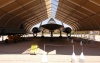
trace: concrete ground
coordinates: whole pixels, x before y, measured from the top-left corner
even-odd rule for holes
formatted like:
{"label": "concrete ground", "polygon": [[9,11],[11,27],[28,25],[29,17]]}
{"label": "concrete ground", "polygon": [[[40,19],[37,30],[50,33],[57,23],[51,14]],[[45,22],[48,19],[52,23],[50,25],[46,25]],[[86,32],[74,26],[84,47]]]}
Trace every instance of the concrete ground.
{"label": "concrete ground", "polygon": [[[61,38],[57,37],[54,37],[52,42],[50,42],[50,37],[47,37],[43,38],[39,37],[35,38],[31,37],[30,38],[26,38],[26,40],[24,41],[19,41],[16,43],[10,43],[6,44],[2,42],[0,44],[0,63],[44,63],[42,62],[43,58],[45,61],[46,59],[44,55],[43,56],[44,52],[47,52],[46,53],[47,58],[48,62],[46,63],[71,63],[71,59],[73,51],[73,49],[72,45],[73,45],[74,45],[74,49],[75,47],[74,51],[76,55],[77,61],[76,63],[80,63],[79,61],[80,55],[82,51],[82,47],[81,47],[79,42],[74,41],[73,44],[70,42],[72,41],[70,40],[74,38],[69,39],[68,39],[65,37]],[[85,59],[85,63],[100,63],[100,42],[96,42],[93,44],[83,44],[83,51]],[[30,55],[30,48],[32,44],[36,44],[37,42],[38,46],[38,52],[37,50],[36,55]],[[44,50],[44,43],[45,45],[45,51]]]}

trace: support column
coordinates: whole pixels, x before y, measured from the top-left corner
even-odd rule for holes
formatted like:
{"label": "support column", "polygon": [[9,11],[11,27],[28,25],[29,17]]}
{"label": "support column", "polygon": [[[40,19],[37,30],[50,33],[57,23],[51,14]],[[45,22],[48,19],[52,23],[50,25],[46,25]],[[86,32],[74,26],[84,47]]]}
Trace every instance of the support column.
{"label": "support column", "polygon": [[44,31],[43,33],[44,29],[42,32],[42,36],[40,37],[44,37]]}
{"label": "support column", "polygon": [[95,42],[95,31],[93,31],[93,39]]}
{"label": "support column", "polygon": [[78,31],[76,31],[76,37],[78,37]]}
{"label": "support column", "polygon": [[75,33],[75,37],[77,37],[77,30]]}
{"label": "support column", "polygon": [[60,29],[60,36],[58,37],[62,37],[62,33]]}
{"label": "support column", "polygon": [[3,42],[4,38],[2,35],[2,40]]}
{"label": "support column", "polygon": [[77,33],[79,39],[79,30]]}
{"label": "support column", "polygon": [[81,39],[82,37],[82,30],[81,32]]}
{"label": "support column", "polygon": [[54,41],[53,40],[53,30],[49,31],[51,32],[51,35],[50,42]]}
{"label": "support column", "polygon": [[85,30],[84,33],[84,37],[82,38],[85,38]]}

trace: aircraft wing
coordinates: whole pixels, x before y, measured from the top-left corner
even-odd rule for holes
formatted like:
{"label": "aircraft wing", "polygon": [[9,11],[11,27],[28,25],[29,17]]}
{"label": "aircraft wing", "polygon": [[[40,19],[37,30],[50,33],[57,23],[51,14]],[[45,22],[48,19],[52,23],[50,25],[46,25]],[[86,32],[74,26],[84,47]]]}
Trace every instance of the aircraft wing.
{"label": "aircraft wing", "polygon": [[58,29],[63,28],[63,26],[58,24],[44,24],[46,25],[41,25],[40,28],[42,28],[50,30],[54,30]]}

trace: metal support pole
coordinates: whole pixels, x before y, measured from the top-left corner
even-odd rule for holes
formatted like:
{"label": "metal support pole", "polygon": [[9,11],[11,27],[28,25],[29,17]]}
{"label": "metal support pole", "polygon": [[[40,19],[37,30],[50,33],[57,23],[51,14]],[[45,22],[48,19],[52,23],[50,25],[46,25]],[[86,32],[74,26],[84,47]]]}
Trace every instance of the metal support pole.
{"label": "metal support pole", "polygon": [[82,37],[82,30],[81,32],[81,39]]}
{"label": "metal support pole", "polygon": [[62,33],[60,29],[60,37],[62,37]]}
{"label": "metal support pole", "polygon": [[2,35],[2,40],[3,42],[4,38]]}

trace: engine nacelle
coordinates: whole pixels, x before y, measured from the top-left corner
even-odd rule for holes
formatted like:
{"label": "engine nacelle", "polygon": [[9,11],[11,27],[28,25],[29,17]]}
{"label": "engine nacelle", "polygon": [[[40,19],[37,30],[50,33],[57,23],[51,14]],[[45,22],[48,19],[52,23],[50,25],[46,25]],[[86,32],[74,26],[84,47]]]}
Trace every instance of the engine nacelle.
{"label": "engine nacelle", "polygon": [[71,33],[72,29],[69,27],[65,27],[67,28],[64,28],[63,32],[67,33]]}
{"label": "engine nacelle", "polygon": [[36,27],[35,26],[32,30],[33,33],[37,33],[40,32],[40,29]]}

